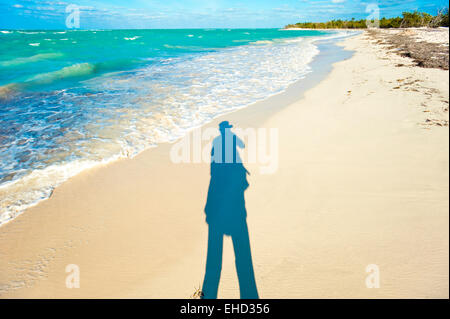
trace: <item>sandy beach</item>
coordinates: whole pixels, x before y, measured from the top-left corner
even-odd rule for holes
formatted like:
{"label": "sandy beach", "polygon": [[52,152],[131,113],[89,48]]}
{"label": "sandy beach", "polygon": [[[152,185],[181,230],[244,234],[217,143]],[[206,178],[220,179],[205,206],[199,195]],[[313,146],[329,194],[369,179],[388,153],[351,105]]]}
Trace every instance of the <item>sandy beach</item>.
{"label": "sandy beach", "polygon": [[[416,67],[411,59],[399,55],[364,32],[339,43],[347,50],[355,51],[351,58],[335,64],[326,78],[293,103],[287,103],[283,94],[216,119],[202,129],[215,128],[224,119],[241,128],[278,128],[278,169],[272,174],[261,174],[258,163],[245,164],[251,174],[245,197],[253,263],[260,298],[449,298],[449,185],[448,70]],[[162,144],[131,159],[124,159],[85,171],[57,187],[49,199],[41,202],[0,228],[0,298],[190,298],[202,284],[205,268],[208,231],[204,211],[210,176],[208,163],[173,163],[170,158],[171,144]],[[231,240],[226,237],[218,298],[240,298]],[[66,289],[66,267],[71,264],[78,265],[80,270],[80,288]],[[380,277],[379,288],[366,288],[367,265],[377,265]]]}

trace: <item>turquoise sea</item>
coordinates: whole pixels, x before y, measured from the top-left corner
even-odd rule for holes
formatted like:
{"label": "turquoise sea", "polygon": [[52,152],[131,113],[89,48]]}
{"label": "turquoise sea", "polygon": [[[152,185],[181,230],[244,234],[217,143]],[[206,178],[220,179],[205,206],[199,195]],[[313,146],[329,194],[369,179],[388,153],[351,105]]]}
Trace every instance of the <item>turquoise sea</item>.
{"label": "turquoise sea", "polygon": [[55,186],[84,169],[122,157],[131,157],[143,150],[163,142],[172,141],[184,135],[186,131],[209,121],[213,118],[285,90],[292,83],[301,79],[312,70],[308,65],[319,52],[315,40],[339,36],[333,32],[311,31],[286,31],[275,29],[185,29],[181,30],[120,30],[32,31],[0,30],[0,224],[9,220],[40,200],[49,197]]}

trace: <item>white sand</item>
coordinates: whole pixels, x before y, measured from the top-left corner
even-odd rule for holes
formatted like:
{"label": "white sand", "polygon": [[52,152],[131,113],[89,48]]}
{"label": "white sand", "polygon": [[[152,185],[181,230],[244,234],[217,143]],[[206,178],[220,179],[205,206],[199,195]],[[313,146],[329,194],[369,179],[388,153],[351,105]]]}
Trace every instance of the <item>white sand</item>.
{"label": "white sand", "polygon": [[[252,173],[246,199],[253,259],[259,293],[262,298],[362,298],[412,298],[427,297],[448,298],[449,245],[448,218],[449,143],[448,118],[448,71],[411,67],[407,59],[387,53],[363,35],[345,40],[345,47],[357,51],[351,59],[337,63],[328,78],[305,94],[304,98],[283,108],[278,105],[262,109],[257,104],[224,117],[239,127],[279,128],[279,169],[274,175],[259,175],[257,165],[246,165]],[[169,161],[170,145],[162,145],[130,160],[123,160],[82,173],[57,188],[51,198],[30,209],[16,219],[0,228],[0,294],[2,298],[19,297],[142,297],[185,298],[190,296],[201,283],[205,266],[207,231],[203,212],[209,180],[209,166],[205,164],[174,164]],[[239,297],[231,243],[228,238],[225,242],[224,263],[218,297]],[[81,289],[65,288],[65,266],[76,263],[80,267]],[[365,283],[368,264],[376,264],[380,271],[380,288],[368,289]],[[217,126],[217,120],[207,126]],[[405,67],[394,67],[401,62]]]}

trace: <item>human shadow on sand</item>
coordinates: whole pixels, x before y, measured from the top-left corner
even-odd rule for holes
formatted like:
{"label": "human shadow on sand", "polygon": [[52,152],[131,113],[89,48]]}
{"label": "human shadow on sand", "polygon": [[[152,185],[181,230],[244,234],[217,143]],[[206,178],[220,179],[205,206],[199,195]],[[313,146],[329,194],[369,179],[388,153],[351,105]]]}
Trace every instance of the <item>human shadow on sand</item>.
{"label": "human shadow on sand", "polygon": [[246,219],[246,211],[244,193],[249,186],[247,179],[248,170],[244,167],[237,151],[237,147],[244,148],[244,144],[230,129],[232,125],[225,121],[219,124],[220,134],[213,141],[211,153],[211,177],[205,209],[207,223],[209,227],[207,257],[205,275],[202,289],[203,299],[216,299],[217,295],[222,266],[223,240],[224,236],[231,236],[234,248],[236,269],[238,277],[241,299],[257,299],[258,295],[253,268],[248,230]]}

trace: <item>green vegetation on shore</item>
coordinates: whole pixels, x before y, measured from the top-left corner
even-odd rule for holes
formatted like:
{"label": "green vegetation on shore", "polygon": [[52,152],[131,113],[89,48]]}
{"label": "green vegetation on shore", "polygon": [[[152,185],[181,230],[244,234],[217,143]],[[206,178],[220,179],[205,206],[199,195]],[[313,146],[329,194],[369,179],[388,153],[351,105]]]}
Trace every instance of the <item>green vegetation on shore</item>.
{"label": "green vegetation on shore", "polygon": [[[448,7],[434,16],[424,12],[415,11],[413,12],[403,12],[402,17],[388,18],[383,17],[383,18],[379,20],[379,28],[397,28],[420,27],[449,27]],[[326,22],[306,22],[286,25],[285,28],[294,28],[317,29],[360,29],[367,28],[366,19],[356,20],[353,18],[350,20],[333,20]]]}

